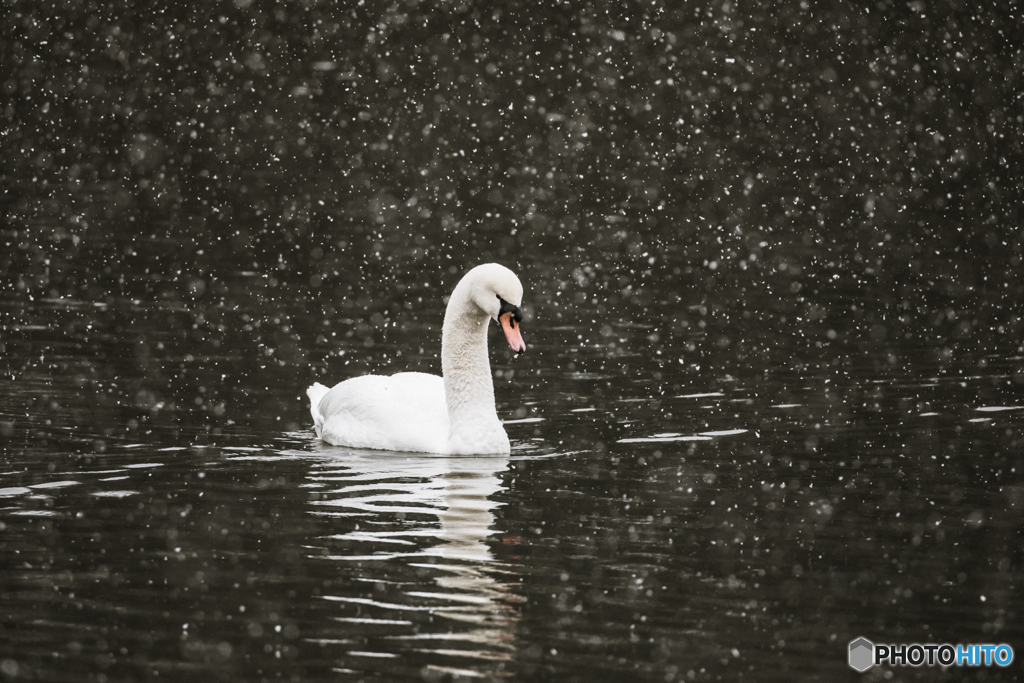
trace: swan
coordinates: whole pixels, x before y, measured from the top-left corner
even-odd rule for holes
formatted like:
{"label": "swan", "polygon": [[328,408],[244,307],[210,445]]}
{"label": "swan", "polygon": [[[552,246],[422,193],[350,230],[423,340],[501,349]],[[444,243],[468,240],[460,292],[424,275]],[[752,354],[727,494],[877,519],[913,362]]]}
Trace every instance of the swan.
{"label": "swan", "polygon": [[365,375],[345,380],[331,388],[315,382],[307,391],[316,435],[328,444],[360,448],[458,455],[489,454],[510,454],[510,444],[502,423],[497,416],[487,348],[488,319],[499,323],[512,350],[518,355],[527,350],[520,329],[523,288],[516,274],[502,265],[492,263],[479,265],[469,271],[456,286],[446,307],[441,340],[442,376],[407,371],[389,376]]}

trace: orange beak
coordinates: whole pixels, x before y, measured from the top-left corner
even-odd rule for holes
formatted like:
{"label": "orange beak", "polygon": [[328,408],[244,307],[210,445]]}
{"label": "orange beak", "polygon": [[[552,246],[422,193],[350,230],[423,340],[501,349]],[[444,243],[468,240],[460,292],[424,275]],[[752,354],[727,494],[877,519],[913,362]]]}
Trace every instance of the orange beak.
{"label": "orange beak", "polygon": [[517,355],[525,352],[526,346],[521,335],[519,327],[517,323],[513,318],[511,312],[507,312],[499,316],[499,321],[509,344],[512,349]]}

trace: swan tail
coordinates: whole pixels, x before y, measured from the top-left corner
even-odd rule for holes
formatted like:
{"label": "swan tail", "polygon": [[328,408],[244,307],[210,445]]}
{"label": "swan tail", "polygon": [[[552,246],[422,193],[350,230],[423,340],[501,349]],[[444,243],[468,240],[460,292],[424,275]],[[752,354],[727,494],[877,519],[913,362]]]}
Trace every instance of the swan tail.
{"label": "swan tail", "polygon": [[307,395],[310,400],[310,410],[314,423],[314,429],[318,437],[322,435],[322,430],[324,417],[320,409],[320,405],[325,395],[329,392],[329,388],[319,383],[315,383],[307,389]]}

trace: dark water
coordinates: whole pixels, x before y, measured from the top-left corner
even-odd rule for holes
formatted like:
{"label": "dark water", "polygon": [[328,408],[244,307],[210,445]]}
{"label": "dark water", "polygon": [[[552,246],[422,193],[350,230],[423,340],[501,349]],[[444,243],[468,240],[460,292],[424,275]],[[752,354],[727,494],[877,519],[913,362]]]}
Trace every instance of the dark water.
{"label": "dark water", "polygon": [[[841,680],[858,676],[847,664],[847,643],[861,635],[877,643],[1009,643],[1020,655],[1024,511],[1023,120],[1020,105],[1024,36],[1013,8],[981,12],[956,3],[619,6],[280,3],[238,1],[193,7],[78,3],[59,9],[9,2],[2,30],[0,304],[0,679],[61,681],[222,680]],[[527,356],[516,359],[491,335],[497,405],[513,444],[511,457],[432,457],[322,447],[313,439],[304,388],[367,372],[438,371],[444,300],[466,268],[495,259],[518,271],[525,286]],[[1019,660],[1007,668],[873,668],[872,680],[1019,680]]]}

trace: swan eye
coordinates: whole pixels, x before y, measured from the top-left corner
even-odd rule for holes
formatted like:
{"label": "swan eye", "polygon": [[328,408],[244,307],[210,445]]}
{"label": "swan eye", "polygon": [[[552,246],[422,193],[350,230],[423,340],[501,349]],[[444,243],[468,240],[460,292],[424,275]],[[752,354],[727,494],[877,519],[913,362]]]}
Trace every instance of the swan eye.
{"label": "swan eye", "polygon": [[507,312],[511,313],[513,319],[517,322],[521,322],[522,318],[522,313],[518,306],[512,305],[500,297],[500,295],[496,295],[501,303],[499,311],[499,316]]}

